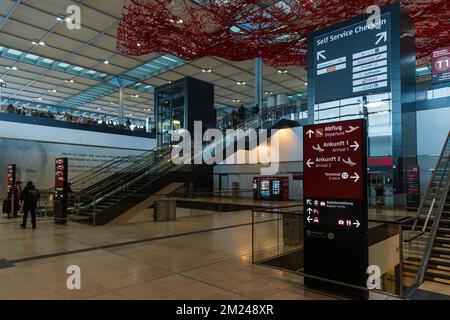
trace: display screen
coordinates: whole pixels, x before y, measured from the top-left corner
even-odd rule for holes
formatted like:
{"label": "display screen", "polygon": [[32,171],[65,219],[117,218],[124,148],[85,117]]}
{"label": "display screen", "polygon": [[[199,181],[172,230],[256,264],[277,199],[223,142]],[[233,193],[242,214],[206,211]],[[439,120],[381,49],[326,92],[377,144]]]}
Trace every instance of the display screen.
{"label": "display screen", "polygon": [[261,197],[265,198],[269,198],[270,196],[270,181],[268,180],[261,180],[260,183],[260,191]]}
{"label": "display screen", "polygon": [[280,180],[273,180],[273,194],[275,195],[279,195],[281,190],[280,185]]}

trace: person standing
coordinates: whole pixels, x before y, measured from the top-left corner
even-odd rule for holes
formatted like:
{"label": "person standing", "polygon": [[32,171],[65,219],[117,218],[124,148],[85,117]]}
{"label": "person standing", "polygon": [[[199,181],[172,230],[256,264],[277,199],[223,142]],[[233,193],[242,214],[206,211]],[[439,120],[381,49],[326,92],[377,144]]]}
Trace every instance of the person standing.
{"label": "person standing", "polygon": [[245,120],[245,109],[243,105],[241,103],[240,109],[239,107],[238,112],[239,120],[240,124],[243,124]]}
{"label": "person standing", "polygon": [[22,186],[21,188],[22,183],[21,181],[17,181],[14,187],[14,208],[13,217],[17,217],[20,209],[20,205],[22,194]]}
{"label": "person standing", "polygon": [[385,191],[383,186],[380,181],[375,187],[376,199],[376,212],[378,213],[382,213],[383,207],[385,203]]}
{"label": "person standing", "polygon": [[33,182],[29,181],[24,189],[22,198],[24,203],[24,209],[23,222],[20,226],[23,228],[26,228],[27,221],[29,212],[31,214],[32,226],[33,229],[36,229],[36,214],[37,204],[40,197],[40,193],[34,186]]}

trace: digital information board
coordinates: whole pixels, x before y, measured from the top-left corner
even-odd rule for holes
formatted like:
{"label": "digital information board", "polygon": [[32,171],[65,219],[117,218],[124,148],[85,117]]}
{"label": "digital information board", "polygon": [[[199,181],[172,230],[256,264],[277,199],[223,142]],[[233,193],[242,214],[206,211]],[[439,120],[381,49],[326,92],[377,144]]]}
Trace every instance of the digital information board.
{"label": "digital information board", "polygon": [[314,37],[313,42],[313,56],[314,61],[313,68],[315,83],[314,89],[315,103],[319,103],[368,94],[390,91],[391,20],[391,13],[385,13],[380,16],[379,30],[372,24],[368,24],[366,20]]}
{"label": "digital information board", "polygon": [[[306,274],[360,286],[365,286],[368,254],[367,235],[367,195],[366,184],[367,162],[365,145],[366,137],[365,120],[361,119],[304,126],[304,237],[305,241],[304,252],[304,270]],[[352,297],[365,298],[365,292],[363,291],[309,279],[305,275],[305,284],[310,286],[332,291]]]}
{"label": "digital information board", "polygon": [[450,81],[450,47],[447,48],[436,50],[432,52],[432,81],[436,83],[437,82],[446,82]]}

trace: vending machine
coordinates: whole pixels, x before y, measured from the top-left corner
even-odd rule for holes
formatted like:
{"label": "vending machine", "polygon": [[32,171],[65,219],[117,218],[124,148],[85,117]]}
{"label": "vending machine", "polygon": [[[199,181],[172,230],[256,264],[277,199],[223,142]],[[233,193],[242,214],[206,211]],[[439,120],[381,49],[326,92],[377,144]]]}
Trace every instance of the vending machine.
{"label": "vending machine", "polygon": [[289,198],[289,180],[287,176],[261,176],[259,177],[254,177],[253,182],[253,192],[255,200],[262,200],[283,201],[287,201]]}

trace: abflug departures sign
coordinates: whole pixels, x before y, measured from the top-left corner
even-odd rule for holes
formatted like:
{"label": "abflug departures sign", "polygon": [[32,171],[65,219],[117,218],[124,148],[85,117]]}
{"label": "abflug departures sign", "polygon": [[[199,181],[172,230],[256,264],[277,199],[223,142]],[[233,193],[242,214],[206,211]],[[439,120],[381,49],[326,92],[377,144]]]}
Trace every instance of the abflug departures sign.
{"label": "abflug departures sign", "polygon": [[[320,277],[354,285],[364,286],[366,281],[367,255],[367,212],[365,130],[365,123],[363,119],[304,126],[304,258],[304,274]],[[305,285],[331,291],[358,298],[366,298],[366,292],[305,277]]]}
{"label": "abflug departures sign", "polygon": [[313,46],[315,89],[315,103],[321,103],[349,97],[388,91],[390,87],[391,20],[390,13],[380,15],[379,29],[365,20],[315,37]]}
{"label": "abflug departures sign", "polygon": [[305,225],[344,230],[364,233],[367,229],[367,214],[364,210],[362,205],[365,198],[365,171],[364,124],[363,120],[346,121],[307,126],[304,129],[304,197]]}

